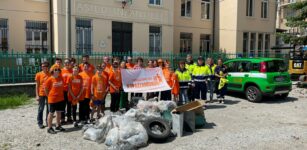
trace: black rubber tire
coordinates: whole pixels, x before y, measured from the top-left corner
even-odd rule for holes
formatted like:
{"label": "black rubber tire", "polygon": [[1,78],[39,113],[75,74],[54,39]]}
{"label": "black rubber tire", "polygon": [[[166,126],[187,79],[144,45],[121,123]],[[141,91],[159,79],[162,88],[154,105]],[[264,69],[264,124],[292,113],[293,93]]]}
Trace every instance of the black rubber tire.
{"label": "black rubber tire", "polygon": [[262,100],[262,96],[263,96],[260,90],[255,86],[248,86],[245,91],[246,99],[247,97],[248,101],[253,102],[260,102]]}
{"label": "black rubber tire", "polygon": [[[148,136],[151,141],[159,143],[164,142],[170,137],[171,132],[171,128],[168,122],[165,120],[161,118],[151,118],[145,121],[144,121],[143,125],[147,132]],[[157,134],[152,131],[152,127],[154,126],[158,126],[161,130],[162,134]]]}

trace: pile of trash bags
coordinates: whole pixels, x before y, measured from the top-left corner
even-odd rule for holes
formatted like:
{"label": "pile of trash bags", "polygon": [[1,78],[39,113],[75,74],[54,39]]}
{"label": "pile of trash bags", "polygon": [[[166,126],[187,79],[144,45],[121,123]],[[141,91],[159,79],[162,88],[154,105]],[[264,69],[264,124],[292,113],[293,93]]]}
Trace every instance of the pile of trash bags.
{"label": "pile of trash bags", "polygon": [[[144,101],[140,100],[137,105],[136,109],[131,109],[122,115],[107,115],[99,119],[95,124],[87,125],[83,127],[83,138],[87,140],[94,141],[98,143],[104,143],[109,149],[124,150],[135,149],[146,146],[150,137],[154,133],[161,133],[157,130],[151,132],[148,124],[154,121],[158,121],[163,122],[161,115],[164,111],[169,111],[177,107],[175,102],[169,101],[162,101],[158,102],[154,101]],[[164,123],[163,125],[167,126],[168,131],[164,131],[164,138],[167,138],[170,131],[170,125]]]}

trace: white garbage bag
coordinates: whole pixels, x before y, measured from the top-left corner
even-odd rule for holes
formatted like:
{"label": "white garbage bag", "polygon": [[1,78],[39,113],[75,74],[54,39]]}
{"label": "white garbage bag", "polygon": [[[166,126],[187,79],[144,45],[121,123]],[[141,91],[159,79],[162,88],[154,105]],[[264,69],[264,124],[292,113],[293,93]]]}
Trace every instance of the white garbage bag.
{"label": "white garbage bag", "polygon": [[97,142],[97,141],[101,140],[102,136],[103,129],[89,128],[84,132],[83,138],[87,140],[89,140]]}

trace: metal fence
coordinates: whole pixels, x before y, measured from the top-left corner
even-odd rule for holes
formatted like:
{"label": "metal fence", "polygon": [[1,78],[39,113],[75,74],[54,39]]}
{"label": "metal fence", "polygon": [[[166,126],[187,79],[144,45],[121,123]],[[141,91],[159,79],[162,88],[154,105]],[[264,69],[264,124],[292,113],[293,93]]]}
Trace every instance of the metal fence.
{"label": "metal fence", "polygon": [[[60,58],[65,59],[65,53],[57,54],[30,54],[18,52],[14,52],[13,50],[7,53],[0,53],[0,84],[23,83],[34,82],[35,74],[41,70],[40,65],[42,62],[47,61],[53,64],[56,58]],[[141,53],[137,52],[131,53],[122,53],[102,52],[98,52],[90,54],[90,63],[96,65],[100,64],[103,60],[104,56],[118,57],[125,61],[128,56],[132,56],[134,60],[138,57],[143,57],[145,65],[148,60],[152,60],[161,58],[167,60],[171,62],[171,68],[177,68],[178,62],[186,58],[187,54],[181,54],[165,53],[161,54]],[[288,54],[263,54],[265,55],[259,54],[256,56],[243,54],[241,53],[233,54],[227,53],[218,52],[214,53],[206,53],[200,55],[205,58],[212,57],[215,61],[217,58],[221,58],[227,60],[240,57],[272,57],[283,58],[287,62],[288,58]],[[72,57],[76,59],[79,64],[82,60],[82,55],[76,54],[72,54]],[[193,58],[196,59],[200,54],[192,54]]]}

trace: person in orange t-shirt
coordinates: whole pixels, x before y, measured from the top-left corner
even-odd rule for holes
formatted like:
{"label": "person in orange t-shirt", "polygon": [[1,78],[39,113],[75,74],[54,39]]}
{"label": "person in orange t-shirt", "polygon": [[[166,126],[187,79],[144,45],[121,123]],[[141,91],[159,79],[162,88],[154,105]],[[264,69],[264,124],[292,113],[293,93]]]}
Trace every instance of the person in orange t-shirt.
{"label": "person in orange t-shirt", "polygon": [[48,70],[49,64],[48,62],[43,62],[41,66],[42,70],[41,72],[37,73],[35,77],[36,85],[36,100],[37,100],[39,105],[38,109],[38,113],[37,120],[39,128],[42,129],[46,126],[43,125],[43,114],[45,106],[46,104],[46,121],[47,123],[47,118],[49,111],[48,106],[47,97],[44,90],[44,84],[45,82],[51,75]]}
{"label": "person in orange t-shirt", "polygon": [[76,120],[77,105],[79,101],[85,99],[81,96],[83,96],[83,82],[82,78],[79,74],[79,69],[78,65],[74,65],[73,70],[72,76],[69,77],[67,82],[68,86],[68,98],[71,104],[72,110],[72,114],[75,128],[76,127],[78,127],[77,118]]}
{"label": "person in orange t-shirt", "polygon": [[49,109],[48,122],[48,128],[47,132],[51,134],[56,134],[55,130],[52,128],[52,122],[54,113],[56,112],[56,120],[57,126],[55,129],[61,131],[65,131],[65,129],[61,127],[61,121],[60,123],[61,117],[61,112],[65,111],[64,110],[64,102],[65,104],[64,97],[64,92],[63,94],[64,89],[64,85],[62,77],[60,77],[61,68],[56,67],[51,70],[51,77],[49,77],[45,83],[45,92],[48,97],[48,103],[50,107]]}
{"label": "person in orange t-shirt", "polygon": [[108,56],[105,56],[103,59],[103,64],[104,62],[106,66],[104,70],[106,72],[109,74],[110,73],[112,69],[112,65],[109,63],[110,59]]}
{"label": "person in orange t-shirt", "polygon": [[50,70],[54,70],[54,68],[59,67],[57,68],[62,68],[62,59],[60,58],[56,58],[55,62],[56,63],[52,65],[50,69]]}
{"label": "person in orange t-shirt", "polygon": [[67,123],[72,123],[71,112],[71,103],[68,99],[68,79],[72,74],[72,68],[71,64],[70,59],[65,59],[64,64],[64,66],[61,71],[61,75],[63,79],[64,83],[64,97],[65,103],[64,107],[65,109],[63,113],[62,111],[61,118],[61,124],[65,124],[66,123],[65,120],[65,114],[67,114]]}
{"label": "person in orange t-shirt", "polygon": [[121,73],[119,67],[119,62],[115,61],[113,63],[113,70],[110,72],[109,77],[109,81],[111,97],[111,111],[113,112],[117,112],[119,109],[120,95],[120,91],[122,88],[122,84]]}
{"label": "person in orange t-shirt", "polygon": [[[159,59],[158,62],[159,66],[162,70],[164,77],[166,81],[170,87],[172,86],[171,81],[171,73],[169,69],[169,63],[165,62],[164,63],[162,59]],[[161,94],[161,100],[171,100],[171,90],[166,90],[168,91],[162,91]]]}
{"label": "person in orange t-shirt", "polygon": [[128,56],[127,58],[126,69],[133,69],[135,65],[133,64],[132,57]]}
{"label": "person in orange t-shirt", "polygon": [[91,83],[93,75],[93,74],[89,69],[90,65],[88,63],[84,63],[84,70],[79,74],[82,78],[83,82],[83,90],[84,88],[83,95],[84,99],[79,102],[79,120],[81,120],[81,124],[85,124],[90,118],[89,113],[90,115],[90,109],[89,105],[91,97]]}
{"label": "person in orange t-shirt", "polygon": [[101,113],[101,106],[104,101],[105,95],[107,94],[108,88],[108,80],[107,76],[103,76],[103,69],[100,64],[96,69],[97,69],[97,71],[96,75],[92,77],[92,81],[91,90],[92,95],[93,109],[91,115],[91,121],[95,120],[94,119],[94,113],[97,112],[97,118],[99,119],[101,116],[100,111]]}
{"label": "person in orange t-shirt", "polygon": [[171,91],[173,96],[173,100],[177,103],[179,100],[179,89],[180,91],[179,80],[177,74],[175,72],[171,71],[171,80],[172,84],[171,89],[172,87]]}
{"label": "person in orange t-shirt", "polygon": [[84,69],[84,63],[88,63],[89,65],[89,70],[88,68],[89,72],[94,73],[95,69],[94,65],[90,64],[89,59],[89,55],[83,55],[82,57],[82,61],[83,63],[79,65],[79,69],[81,73]]}

